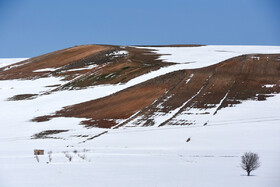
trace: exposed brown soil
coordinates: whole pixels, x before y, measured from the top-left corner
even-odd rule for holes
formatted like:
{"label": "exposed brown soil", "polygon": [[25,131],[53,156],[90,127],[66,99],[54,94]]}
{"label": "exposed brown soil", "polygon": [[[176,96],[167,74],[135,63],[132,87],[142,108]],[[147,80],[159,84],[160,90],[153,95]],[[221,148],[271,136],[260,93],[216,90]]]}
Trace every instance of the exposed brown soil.
{"label": "exposed brown soil", "polygon": [[[280,77],[280,63],[276,60],[279,55],[245,55],[230,59],[224,62],[205,68],[193,70],[185,70],[190,73],[188,75],[193,74],[192,78],[186,85],[185,81],[188,77],[186,79],[176,86],[176,88],[169,92],[165,98],[172,95],[172,97],[167,101],[159,100],[151,106],[148,107],[138,115],[142,117],[142,121],[153,118],[154,113],[159,112],[166,113],[179,107],[188,100],[191,100],[177,112],[173,117],[160,125],[186,125],[191,124],[187,121],[172,121],[174,118],[190,108],[197,108],[203,110],[207,108],[218,107],[214,115],[223,107],[230,107],[240,103],[243,100],[251,99],[254,100],[260,100],[260,95],[262,95],[262,99],[269,97],[271,93],[279,93],[280,91],[279,83]],[[266,88],[262,86],[266,84],[275,84],[274,88]],[[260,57],[260,61],[251,57],[256,56]],[[159,108],[156,106],[161,102],[163,107]],[[200,91],[198,95],[194,95],[199,91]],[[149,125],[148,123],[143,125]]]}
{"label": "exposed brown soil", "polygon": [[[94,119],[94,120],[83,123],[89,125],[91,124],[99,127],[108,128],[117,124],[111,119],[126,119],[134,113],[143,108],[151,104],[156,99],[162,95],[165,91],[164,85],[160,86],[155,84],[156,85],[143,86],[137,87],[137,86],[119,93],[100,99],[83,103],[76,105],[77,108],[81,108],[78,110],[74,109],[71,107],[65,107],[66,114],[63,109],[63,111],[59,112],[55,115],[56,117],[60,116],[64,116],[64,115],[68,117],[72,116],[81,117]],[[44,121],[50,118],[55,116],[44,116],[35,119],[35,121]],[[95,116],[94,118],[91,116]]]}
{"label": "exposed brown soil", "polygon": [[[83,117],[92,119],[84,123],[98,127],[109,128],[118,125],[123,125],[126,123],[118,124],[114,120],[121,119],[127,119],[132,116],[135,112],[140,111],[135,117],[140,120],[142,125],[153,125],[153,117],[157,112],[167,113],[179,107],[183,107],[172,117],[174,118],[188,108],[193,108],[204,109],[218,106],[214,116],[221,108],[233,106],[239,103],[243,100],[251,99],[256,100],[263,100],[272,93],[280,93],[280,88],[279,84],[280,76],[280,64],[278,60],[280,54],[270,55],[253,54],[255,55],[245,55],[230,59],[218,64],[204,68],[191,70],[184,70],[171,73],[156,78],[104,98],[66,107],[62,110],[51,116],[40,116],[33,121],[44,121],[54,117],[64,116],[67,117]],[[160,125],[185,125],[189,123],[185,122],[172,122],[172,118]],[[265,84],[275,84],[276,86],[269,88],[264,87]],[[260,59],[252,58],[254,56],[260,57]],[[188,83],[185,82],[193,75]],[[136,120],[135,125],[139,124]]]}
{"label": "exposed brown soil", "polygon": [[[22,62],[1,68],[0,69],[0,80],[19,79],[34,79],[51,76],[62,77],[66,82],[62,85],[52,85],[48,87],[53,87],[53,91],[56,91],[68,89],[81,89],[86,88],[89,86],[104,84],[111,84],[124,83],[138,76],[158,69],[164,66],[167,66],[173,63],[165,63],[158,59],[159,55],[148,49],[130,47],[126,47],[103,45],[83,45],[54,52],[37,57],[32,58]],[[91,69],[78,69],[80,68],[84,68],[91,65],[95,66]],[[118,54],[119,51],[125,51],[129,54]],[[46,69],[44,72],[36,72],[36,70],[41,70]],[[48,68],[56,68],[53,70],[48,70]]]}
{"label": "exposed brown soil", "polygon": [[[79,72],[84,74],[83,76],[62,86],[61,89],[76,89],[85,88],[89,86],[104,84],[111,84],[124,83],[136,77],[141,75],[158,69],[164,66],[170,65],[170,63],[165,63],[158,59],[159,55],[158,55],[147,49],[142,49],[131,47],[126,47],[124,50],[128,52],[128,54],[120,57],[106,60],[107,63],[103,64],[102,68],[97,68],[89,72]],[[121,48],[117,50],[122,50]]]}

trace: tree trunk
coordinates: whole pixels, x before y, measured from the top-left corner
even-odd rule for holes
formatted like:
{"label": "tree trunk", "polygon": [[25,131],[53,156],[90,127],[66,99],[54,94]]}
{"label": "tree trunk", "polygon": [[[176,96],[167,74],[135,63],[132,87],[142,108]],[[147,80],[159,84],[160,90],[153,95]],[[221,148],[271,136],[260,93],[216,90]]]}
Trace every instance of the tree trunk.
{"label": "tree trunk", "polygon": [[250,171],[247,171],[247,176],[250,176]]}

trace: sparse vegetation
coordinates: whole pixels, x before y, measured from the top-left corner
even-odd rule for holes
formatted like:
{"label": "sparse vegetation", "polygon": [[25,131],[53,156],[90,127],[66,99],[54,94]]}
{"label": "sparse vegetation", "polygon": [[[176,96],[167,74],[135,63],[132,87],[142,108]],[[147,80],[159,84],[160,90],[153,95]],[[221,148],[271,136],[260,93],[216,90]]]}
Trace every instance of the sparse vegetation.
{"label": "sparse vegetation", "polygon": [[88,152],[89,150],[84,148],[83,151],[84,152]]}
{"label": "sparse vegetation", "polygon": [[91,160],[87,158],[86,154],[77,154],[79,158],[83,159],[82,160],[90,162]]}
{"label": "sparse vegetation", "polygon": [[122,70],[125,70],[131,67],[129,66],[125,66],[127,67],[122,68]]}
{"label": "sparse vegetation", "polygon": [[82,154],[78,154],[78,158],[79,157],[84,160],[85,160],[86,156],[85,154],[81,155]]}
{"label": "sparse vegetation", "polygon": [[70,163],[72,160],[73,156],[67,152],[63,153],[65,154],[65,156],[69,161]]}
{"label": "sparse vegetation", "polygon": [[17,94],[19,95],[14,95],[14,96],[7,99],[9,101],[13,101],[26,100],[30,100],[36,98],[36,96],[39,94]]}
{"label": "sparse vegetation", "polygon": [[35,134],[30,138],[35,139],[39,139],[52,138],[56,138],[54,137],[48,136],[51,135],[56,134],[64,132],[66,132],[69,130],[45,130],[47,131],[43,131],[39,133]]}

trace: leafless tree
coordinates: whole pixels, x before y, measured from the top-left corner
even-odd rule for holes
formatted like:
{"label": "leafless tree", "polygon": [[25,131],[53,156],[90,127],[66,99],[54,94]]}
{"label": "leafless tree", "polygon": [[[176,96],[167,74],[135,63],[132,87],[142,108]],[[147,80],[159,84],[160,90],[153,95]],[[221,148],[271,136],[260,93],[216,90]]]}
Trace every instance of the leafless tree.
{"label": "leafless tree", "polygon": [[241,157],[241,165],[242,169],[243,169],[247,172],[247,176],[250,176],[251,171],[255,170],[259,167],[260,167],[259,157],[257,153],[247,152]]}

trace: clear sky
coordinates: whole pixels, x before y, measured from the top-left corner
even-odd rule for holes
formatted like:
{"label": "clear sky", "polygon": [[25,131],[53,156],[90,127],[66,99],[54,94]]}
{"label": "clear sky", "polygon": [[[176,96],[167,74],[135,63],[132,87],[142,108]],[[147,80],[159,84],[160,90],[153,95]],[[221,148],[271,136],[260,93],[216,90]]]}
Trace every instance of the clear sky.
{"label": "clear sky", "polygon": [[205,44],[228,45],[280,45],[280,0],[22,0],[0,0],[0,58],[17,57],[31,57],[64,48],[82,44],[108,44],[125,45],[148,44]]}

